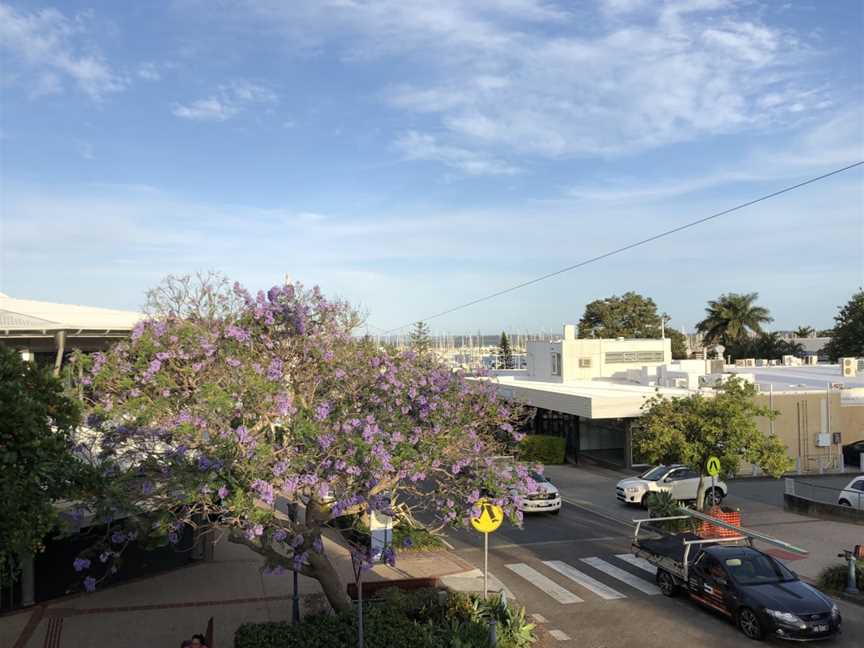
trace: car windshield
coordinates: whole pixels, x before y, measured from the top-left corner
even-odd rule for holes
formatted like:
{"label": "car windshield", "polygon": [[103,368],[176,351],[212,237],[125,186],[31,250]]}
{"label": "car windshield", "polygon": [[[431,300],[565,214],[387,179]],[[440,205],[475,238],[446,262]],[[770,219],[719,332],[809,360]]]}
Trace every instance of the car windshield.
{"label": "car windshield", "polygon": [[532,471],[530,473],[530,478],[534,481],[539,483],[543,483],[548,481],[546,477],[536,472]]}
{"label": "car windshield", "polygon": [[653,481],[657,481],[667,473],[669,467],[663,466],[659,466],[652,469],[641,475],[641,478],[646,480]]}
{"label": "car windshield", "polygon": [[726,558],[724,562],[727,572],[739,585],[752,585],[776,583],[796,580],[797,578],[791,571],[769,556],[758,553],[746,553],[734,557]]}

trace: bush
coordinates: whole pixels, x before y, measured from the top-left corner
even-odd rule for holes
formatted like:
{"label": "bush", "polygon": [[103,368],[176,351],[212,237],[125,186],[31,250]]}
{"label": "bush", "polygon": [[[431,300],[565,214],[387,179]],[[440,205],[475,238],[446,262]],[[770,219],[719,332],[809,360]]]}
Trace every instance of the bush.
{"label": "bush", "polygon": [[397,521],[393,528],[392,544],[396,551],[433,551],[443,549],[444,545],[441,539],[426,529],[421,527],[414,527]]}
{"label": "bush", "polygon": [[[818,583],[820,589],[834,593],[840,593],[846,588],[848,576],[848,563],[845,562],[825,568],[820,575]],[[858,560],[856,563],[856,580],[858,589],[864,591],[864,560]]]}
{"label": "bush", "polygon": [[526,435],[520,443],[517,449],[518,458],[523,461],[540,463],[545,464],[561,464],[565,462],[566,440],[562,437],[543,435]]}
{"label": "bush", "polygon": [[[393,588],[382,592],[383,603],[364,605],[364,632],[365,648],[393,648],[407,646],[414,648],[493,648],[488,642],[488,618],[495,617],[498,630],[498,648],[528,648],[535,640],[533,624],[526,623],[524,609],[517,609],[505,604],[497,596],[485,601],[475,596],[441,592],[429,589],[406,592]],[[235,635],[235,648],[353,648],[356,644],[356,611],[337,615],[310,618],[297,625],[282,623],[243,624]]]}
{"label": "bush", "polygon": [[[683,508],[683,504],[672,496],[670,492],[666,491],[655,491],[647,494],[647,506],[650,518],[656,518],[673,517],[682,515],[681,508]],[[693,531],[695,526],[695,520],[670,520],[661,522],[652,523],[652,527],[658,528],[668,533],[679,533],[685,531]]]}

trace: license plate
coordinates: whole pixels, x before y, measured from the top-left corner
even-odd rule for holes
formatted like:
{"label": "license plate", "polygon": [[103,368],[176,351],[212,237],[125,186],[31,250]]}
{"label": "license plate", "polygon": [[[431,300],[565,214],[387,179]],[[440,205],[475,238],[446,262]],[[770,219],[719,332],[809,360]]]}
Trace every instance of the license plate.
{"label": "license plate", "polygon": [[827,632],[829,630],[829,626],[826,624],[821,624],[813,626],[813,631],[817,633]]}

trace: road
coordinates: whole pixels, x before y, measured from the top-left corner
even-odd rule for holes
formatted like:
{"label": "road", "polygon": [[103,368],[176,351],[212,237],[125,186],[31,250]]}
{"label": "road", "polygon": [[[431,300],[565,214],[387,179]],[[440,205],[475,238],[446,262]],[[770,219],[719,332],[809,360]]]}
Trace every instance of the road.
{"label": "road", "polygon": [[[685,597],[665,598],[656,590],[652,574],[630,556],[631,518],[643,515],[640,510],[619,505],[614,494],[614,480],[621,477],[607,471],[578,469],[571,467],[551,467],[547,472],[562,492],[565,503],[560,515],[543,514],[527,516],[521,530],[506,523],[490,537],[489,569],[531,615],[538,615],[542,626],[561,638],[561,646],[576,645],[587,648],[641,647],[646,648],[738,647],[750,643],[732,624],[720,615],[703,609]],[[860,646],[864,631],[864,612],[860,607],[839,601],[844,620],[844,635],[830,645],[844,647]],[[479,568],[483,566],[482,535],[467,531],[448,533],[448,539],[460,557]]]}

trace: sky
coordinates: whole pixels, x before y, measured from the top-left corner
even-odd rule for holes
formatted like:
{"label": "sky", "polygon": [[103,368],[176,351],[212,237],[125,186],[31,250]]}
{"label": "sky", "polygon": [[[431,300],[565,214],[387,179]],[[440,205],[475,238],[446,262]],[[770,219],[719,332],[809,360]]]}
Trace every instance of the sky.
{"label": "sky", "polygon": [[[366,313],[369,332],[381,333],[864,158],[864,4],[858,0],[759,2],[748,0],[604,0],[556,3],[537,0],[293,0],[157,0],[46,3],[0,0],[0,291],[15,297],[130,309],[142,306],[145,291],[167,275],[214,269],[254,290],[283,282],[286,276],[350,301]],[[693,330],[707,302],[725,292],[758,292],[779,330],[806,324],[823,329],[864,280],[864,172],[861,167],[638,248],[429,322],[433,332],[551,331],[579,319],[587,301],[633,290],[653,298],[678,329]]]}

